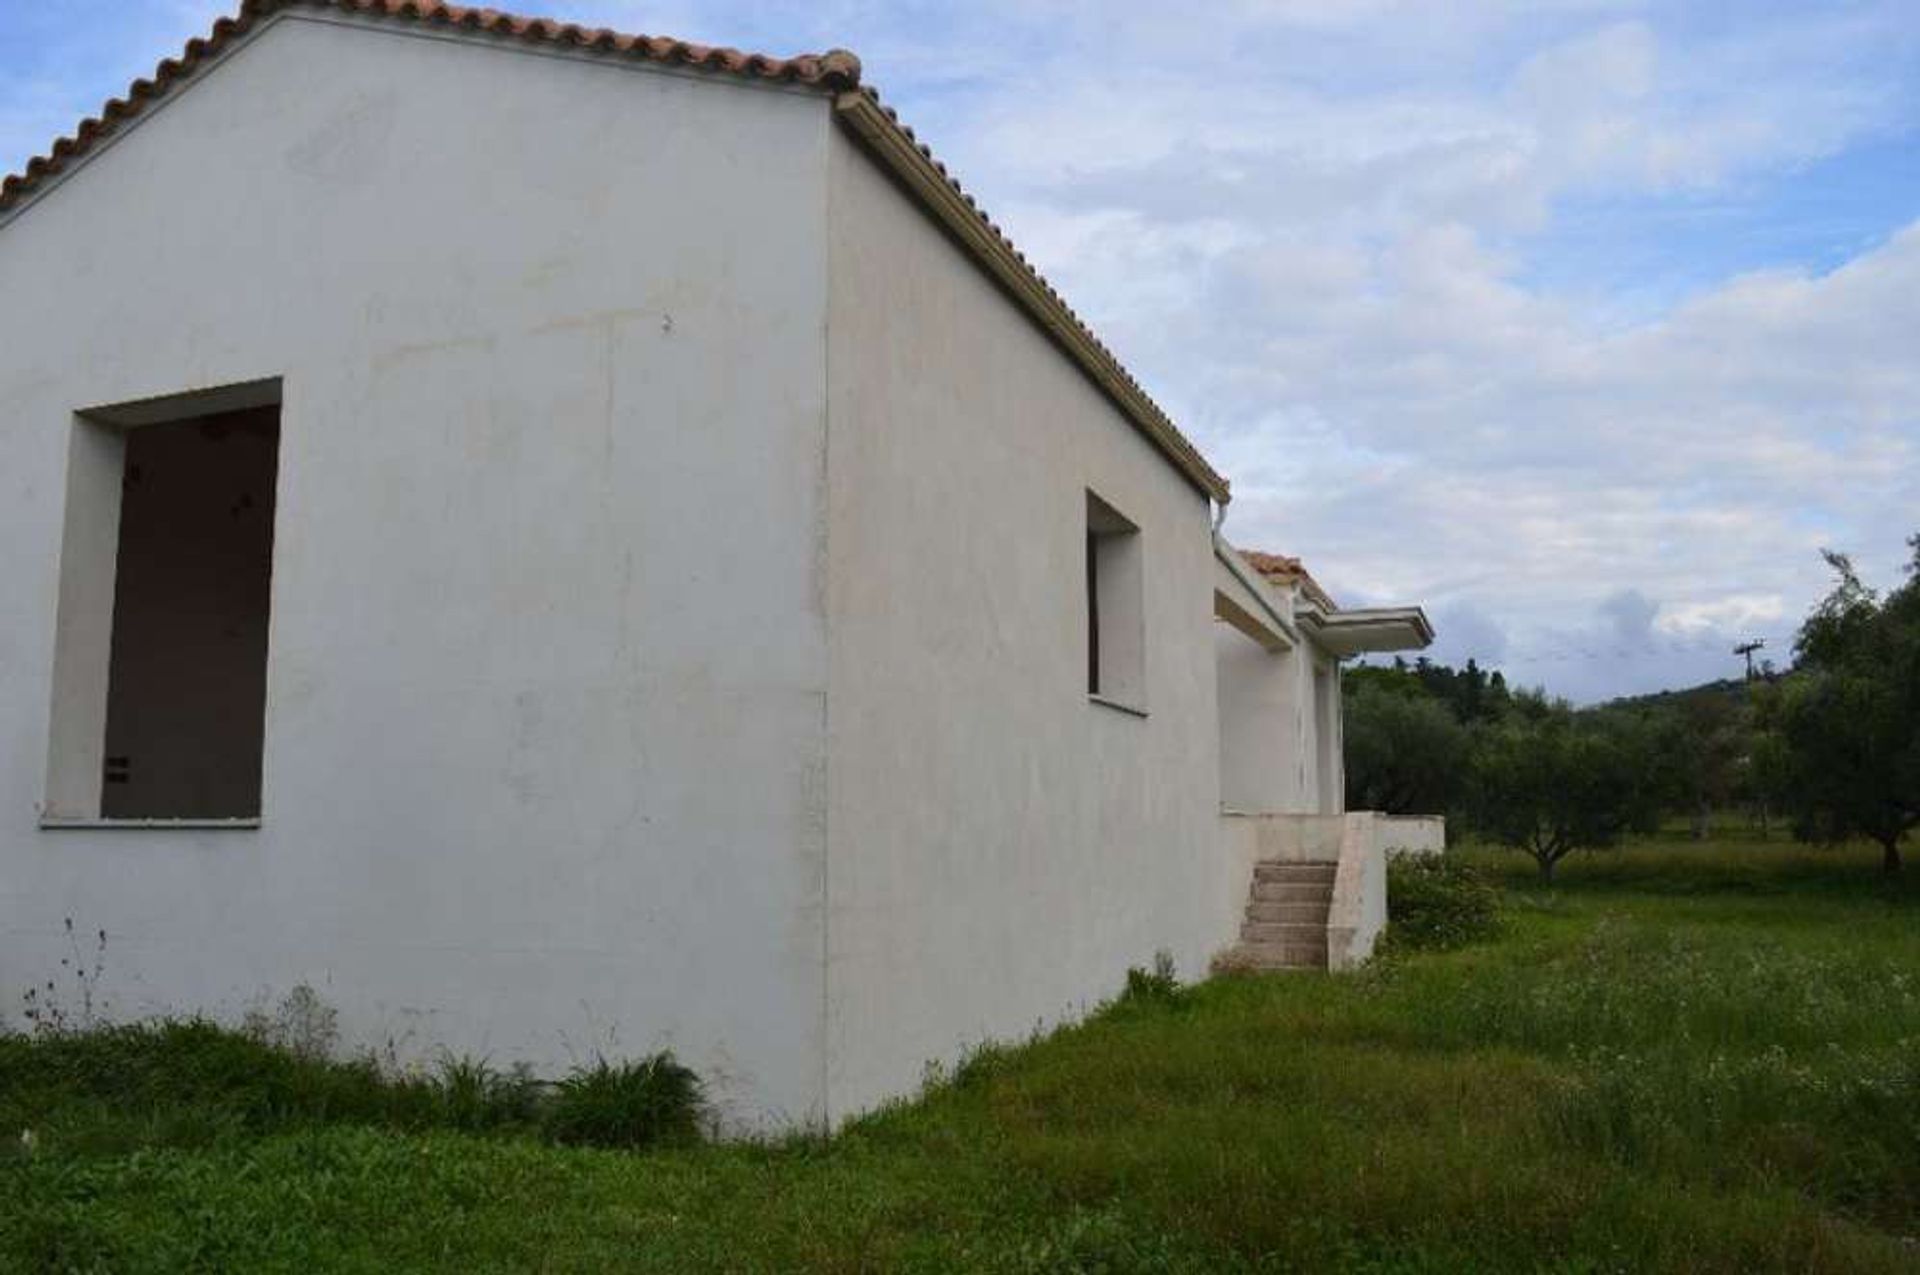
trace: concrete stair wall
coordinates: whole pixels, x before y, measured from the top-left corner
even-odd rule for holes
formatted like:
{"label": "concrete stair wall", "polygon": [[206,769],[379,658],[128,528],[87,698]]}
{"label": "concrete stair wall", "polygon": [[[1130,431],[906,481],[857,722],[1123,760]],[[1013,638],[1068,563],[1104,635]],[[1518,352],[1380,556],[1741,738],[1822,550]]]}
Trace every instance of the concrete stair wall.
{"label": "concrete stair wall", "polygon": [[1266,970],[1277,969],[1328,969],[1328,920],[1338,865],[1330,861],[1265,861],[1256,863],[1239,941],[1219,962],[1223,968]]}

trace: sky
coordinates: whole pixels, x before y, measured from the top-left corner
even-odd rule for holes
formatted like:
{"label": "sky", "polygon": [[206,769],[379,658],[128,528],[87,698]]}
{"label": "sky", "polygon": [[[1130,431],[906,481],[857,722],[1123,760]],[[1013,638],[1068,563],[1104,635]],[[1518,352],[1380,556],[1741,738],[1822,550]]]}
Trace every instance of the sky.
{"label": "sky", "polygon": [[[1299,555],[1343,605],[1423,604],[1439,630],[1435,659],[1479,662],[1581,703],[1735,674],[1734,642],[1759,637],[1784,665],[1798,621],[1830,583],[1821,548],[1851,552],[1870,584],[1895,585],[1920,521],[1920,0],[1849,3],[1351,0],[981,0],[962,3],[527,0],[520,10],[779,54],[851,47],[878,87],[1235,485],[1225,532],[1238,545]],[[19,165],[232,6],[215,0],[0,0],[0,172]]]}

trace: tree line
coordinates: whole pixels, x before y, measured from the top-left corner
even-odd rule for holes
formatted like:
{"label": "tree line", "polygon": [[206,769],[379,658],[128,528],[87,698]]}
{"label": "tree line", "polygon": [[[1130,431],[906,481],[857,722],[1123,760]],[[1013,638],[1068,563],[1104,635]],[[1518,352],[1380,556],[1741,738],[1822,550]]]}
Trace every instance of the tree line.
{"label": "tree line", "polygon": [[1864,584],[1847,556],[1827,553],[1836,585],[1807,617],[1796,636],[1793,668],[1762,680],[1730,681],[1579,710],[1539,689],[1515,689],[1471,660],[1460,670],[1426,660],[1353,668],[1345,678],[1347,807],[1405,814],[1442,813],[1474,835],[1531,854],[1548,881],[1563,858],[1578,849],[1603,849],[1679,814],[1704,838],[1713,813],[1741,807],[1764,830],[1778,819],[1804,840],[1828,843],[1863,837],[1881,846],[1886,873],[1902,870],[1901,843],[1920,822],[1920,535],[1915,535],[1904,583],[1883,596]]}

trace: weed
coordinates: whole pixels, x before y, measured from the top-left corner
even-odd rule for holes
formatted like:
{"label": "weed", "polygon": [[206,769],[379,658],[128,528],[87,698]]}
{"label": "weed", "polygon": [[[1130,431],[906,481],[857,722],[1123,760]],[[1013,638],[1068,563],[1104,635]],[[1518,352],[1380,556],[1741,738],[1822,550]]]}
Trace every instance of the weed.
{"label": "weed", "polygon": [[293,987],[270,1012],[260,1009],[249,1010],[244,1017],[242,1031],[257,1041],[285,1050],[300,1059],[315,1061],[331,1057],[338,1038],[337,1011],[325,1002],[309,984],[301,983]]}
{"label": "weed", "polygon": [[59,967],[71,979],[79,999],[77,1009],[69,1012],[62,995],[60,979],[49,979],[42,985],[28,988],[23,995],[22,1015],[34,1032],[52,1035],[91,1031],[101,1023],[99,988],[104,972],[108,936],[104,928],[96,931],[91,957],[82,950],[73,917],[64,917],[64,928],[68,952],[59,959]]}
{"label": "weed", "polygon": [[1179,999],[1181,990],[1171,953],[1163,949],[1155,953],[1152,968],[1130,967],[1127,972],[1125,985],[1118,1002],[1123,1005],[1156,1004],[1171,1004]]}
{"label": "weed", "polygon": [[995,1043],[987,1043],[969,1050],[953,1068],[949,1079],[941,1072],[936,1071],[936,1085],[949,1085],[958,1089],[979,1088],[990,1083],[1018,1055],[1018,1047]]}
{"label": "weed", "polygon": [[545,1087],[524,1062],[504,1072],[494,1069],[486,1060],[448,1054],[441,1059],[437,1077],[437,1094],[440,1110],[439,1123],[458,1130],[479,1131],[517,1125],[530,1126],[538,1122]]}
{"label": "weed", "polygon": [[696,1073],[678,1063],[670,1052],[664,1051],[639,1060],[617,1063],[603,1059],[576,1069],[555,1086],[554,1100],[546,1121],[546,1129],[557,1142],[619,1149],[697,1142],[707,1111],[703,1087]]}

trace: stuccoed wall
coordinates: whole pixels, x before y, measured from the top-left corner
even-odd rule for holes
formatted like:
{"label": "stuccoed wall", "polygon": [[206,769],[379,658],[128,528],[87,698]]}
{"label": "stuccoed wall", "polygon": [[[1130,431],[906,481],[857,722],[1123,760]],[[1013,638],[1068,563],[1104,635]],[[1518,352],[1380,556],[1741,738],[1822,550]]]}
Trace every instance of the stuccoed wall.
{"label": "stuccoed wall", "polygon": [[1244,860],[1248,869],[1243,886],[1251,881],[1251,866],[1258,862],[1336,862],[1341,856],[1343,823],[1342,816],[1293,813],[1265,814],[1223,812],[1220,822],[1221,834],[1231,848],[1230,857]]}
{"label": "stuccoed wall", "polygon": [[[285,16],[0,229],[0,490],[0,1008],[13,1022],[24,987],[59,974],[65,919],[109,935],[102,992],[115,1014],[207,1010],[231,1017],[304,981],[339,1011],[345,1048],[466,1051],[558,1069],[574,1059],[670,1046],[712,1079],[746,1124],[821,1115],[821,895],[826,819],[824,586],[821,578],[828,105],[822,98],[478,41]],[[40,831],[70,415],[76,408],[274,376],[285,381],[261,829],[224,833]]]}
{"label": "stuccoed wall", "polygon": [[1270,652],[1224,623],[1214,630],[1220,724],[1221,803],[1224,809],[1246,813],[1313,812],[1319,807],[1312,653],[1302,647]]}
{"label": "stuccoed wall", "polygon": [[[1247,880],[1221,861],[1209,505],[1011,302],[840,135],[831,140],[830,443],[829,1096],[836,1117],[913,1086],[929,1061],[952,1062],[970,1043],[1015,1037],[1092,1005],[1163,947],[1191,977],[1235,934]],[[1086,691],[1084,521],[1088,488],[1140,527],[1145,560],[1146,717],[1089,701]]]}

